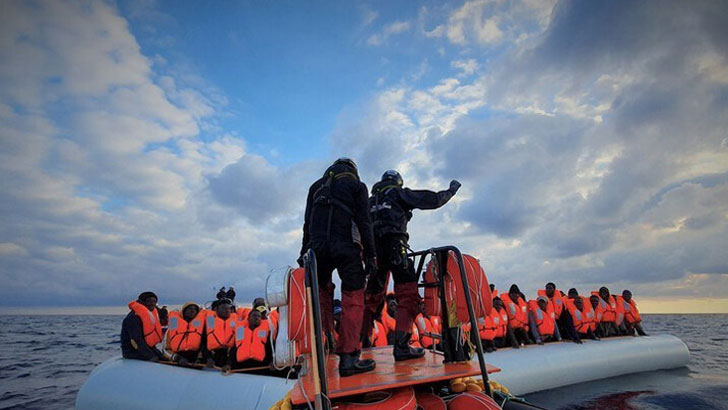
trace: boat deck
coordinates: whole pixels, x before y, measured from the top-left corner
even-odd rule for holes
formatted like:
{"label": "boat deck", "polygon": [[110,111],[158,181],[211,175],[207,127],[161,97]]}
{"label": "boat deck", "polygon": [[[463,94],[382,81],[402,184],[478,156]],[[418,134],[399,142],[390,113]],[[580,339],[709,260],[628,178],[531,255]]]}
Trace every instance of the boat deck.
{"label": "boat deck", "polygon": [[[427,350],[424,357],[407,361],[395,362],[392,353],[392,346],[378,348],[362,349],[361,359],[374,359],[377,367],[374,371],[343,378],[339,378],[338,369],[339,357],[330,353],[327,358],[327,376],[329,396],[331,399],[380,390],[442,381],[460,377],[466,377],[480,375],[480,368],[477,360],[467,362],[443,364],[443,356]],[[291,403],[295,405],[307,403],[301,388],[303,387],[308,398],[313,401],[314,391],[313,371],[309,371],[307,375],[301,377],[300,382],[296,384],[292,392]],[[486,365],[488,373],[493,373],[501,370],[497,367]]]}

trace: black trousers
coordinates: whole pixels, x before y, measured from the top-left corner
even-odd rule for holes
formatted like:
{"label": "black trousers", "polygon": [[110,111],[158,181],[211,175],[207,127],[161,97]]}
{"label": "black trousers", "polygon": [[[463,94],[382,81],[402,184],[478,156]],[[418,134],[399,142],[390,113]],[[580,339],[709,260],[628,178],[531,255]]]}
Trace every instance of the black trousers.
{"label": "black trousers", "polygon": [[317,241],[311,243],[311,249],[313,249],[316,255],[319,284],[322,289],[326,287],[327,284],[332,283],[332,278],[333,270],[336,269],[340,277],[343,291],[354,291],[363,289],[366,281],[366,275],[363,266],[361,254],[361,248],[355,242],[339,241]]}
{"label": "black trousers", "polygon": [[367,287],[367,293],[372,294],[377,294],[385,290],[388,272],[392,273],[395,284],[417,282],[418,278],[416,274],[413,261],[406,257],[407,247],[407,236],[399,234],[393,234],[375,238],[375,244],[377,255],[378,269],[375,277],[368,280]]}

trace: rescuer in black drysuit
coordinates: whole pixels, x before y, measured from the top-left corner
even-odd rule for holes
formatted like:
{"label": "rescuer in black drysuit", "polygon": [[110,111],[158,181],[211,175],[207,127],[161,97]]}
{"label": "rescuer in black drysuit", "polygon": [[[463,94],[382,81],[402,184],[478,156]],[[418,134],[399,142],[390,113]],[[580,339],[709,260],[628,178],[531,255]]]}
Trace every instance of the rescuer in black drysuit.
{"label": "rescuer in black drysuit", "polygon": [[[349,158],[340,158],[333,163],[320,178],[309,189],[306,206],[300,264],[307,249],[313,249],[316,255],[320,290],[320,305],[324,330],[330,344],[333,340],[333,290],[332,273],[335,268],[341,277],[342,311],[337,351],[340,357],[339,372],[342,377],[373,370],[375,366],[374,360],[359,360],[359,347],[364,307],[364,291],[367,273],[376,271],[376,256],[367,200],[367,187],[359,178],[356,164]],[[362,265],[362,250],[366,268]]]}
{"label": "rescuer in black drysuit", "polygon": [[380,181],[373,186],[369,204],[369,210],[373,223],[378,260],[378,269],[375,277],[370,277],[367,285],[364,323],[361,339],[366,340],[371,331],[377,308],[381,306],[390,270],[395,282],[394,290],[398,305],[394,338],[393,354],[396,361],[405,360],[424,356],[424,349],[409,347],[412,324],[420,311],[420,298],[417,285],[418,278],[412,261],[407,257],[408,241],[407,224],[412,217],[412,209],[436,209],[446,204],[455,194],[462,184],[452,179],[449,189],[437,192],[404,188],[402,176],[396,170],[388,170],[383,175]]}

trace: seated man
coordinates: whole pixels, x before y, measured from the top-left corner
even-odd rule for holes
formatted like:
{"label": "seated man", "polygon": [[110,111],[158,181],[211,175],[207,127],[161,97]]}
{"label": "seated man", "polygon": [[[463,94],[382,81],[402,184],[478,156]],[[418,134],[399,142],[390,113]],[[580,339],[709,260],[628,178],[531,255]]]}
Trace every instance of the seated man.
{"label": "seated man", "polygon": [[414,322],[417,328],[420,338],[420,343],[422,347],[427,349],[431,348],[435,344],[435,340],[430,336],[424,335],[427,333],[431,334],[438,333],[435,329],[433,324],[430,318],[426,312],[424,300],[420,300],[420,312],[416,318]]}
{"label": "seated man", "polygon": [[554,310],[547,296],[538,296],[537,300],[532,300],[528,302],[529,310],[529,315],[530,329],[536,343],[541,345],[545,342],[554,341],[561,341],[560,333],[556,323]]}
{"label": "seated man", "polygon": [[165,359],[163,353],[155,346],[163,340],[163,335],[157,309],[157,296],[152,292],[144,292],[139,295],[137,300],[133,301],[128,304],[130,311],[122,322],[121,337],[121,348],[123,358],[132,359],[150,361],[156,361]]}
{"label": "seated man", "polygon": [[598,297],[599,305],[602,310],[602,316],[601,323],[603,327],[604,337],[615,336],[620,335],[616,322],[617,318],[617,307],[615,299],[610,294],[609,290],[605,287],[601,287],[598,291],[591,293]]}
{"label": "seated man", "polygon": [[519,344],[513,332],[512,328],[508,325],[509,321],[508,314],[501,298],[497,297],[493,299],[493,310],[497,312],[498,315],[500,315],[499,326],[496,332],[493,342],[493,349],[510,346],[516,349],[520,348]]}
{"label": "seated man", "polygon": [[270,362],[271,355],[270,332],[268,321],[263,320],[260,310],[250,310],[247,320],[241,323],[238,323],[235,332],[235,368],[242,368],[257,367]]}
{"label": "seated man", "polygon": [[[599,340],[599,337],[596,336],[592,329],[593,324],[596,320],[593,309],[590,303],[584,303],[585,299],[580,296],[575,288],[570,288],[568,294],[568,299],[566,299],[567,308],[572,319],[573,326],[580,339],[583,338],[588,337],[593,340]],[[576,309],[571,310],[572,306]]]}
{"label": "seated man", "polygon": [[202,349],[204,336],[205,317],[205,313],[196,303],[188,302],[183,305],[180,311],[173,311],[169,313],[169,329],[166,335],[166,349],[174,353],[173,360],[177,362],[181,365],[187,365],[196,362]]}
{"label": "seated man", "polygon": [[601,321],[603,314],[603,310],[600,305],[598,296],[593,294],[588,298],[594,313],[594,323],[590,327],[593,333],[598,337],[605,337],[606,333],[604,329],[604,326]]}
{"label": "seated man", "polygon": [[508,325],[511,330],[520,344],[533,344],[533,342],[528,335],[529,326],[528,321],[528,310],[526,302],[522,297],[522,294],[516,284],[513,284],[510,288],[508,294],[502,294],[501,298],[505,306],[508,317]]}
{"label": "seated man", "polygon": [[231,355],[231,350],[235,345],[235,330],[237,323],[237,317],[232,314],[232,303],[228,298],[224,298],[217,301],[214,311],[210,310],[205,311],[206,324],[205,325],[205,345],[202,351],[202,355],[208,367],[220,367],[224,370],[229,370],[232,364]]}
{"label": "seated man", "polygon": [[[499,335],[499,331],[501,328],[501,320],[507,320],[507,315],[505,311],[501,312],[505,315],[505,319],[502,319],[500,311],[494,307],[491,310],[490,314],[485,317],[479,319],[479,330],[478,334],[481,340],[481,343],[485,352],[488,353],[498,350],[495,344],[495,338]],[[501,304],[502,307],[502,302],[498,299]]]}
{"label": "seated man", "polygon": [[635,302],[632,298],[632,293],[628,290],[624,290],[621,297],[617,296],[617,304],[621,303],[624,308],[624,323],[627,331],[626,335],[634,335],[635,330],[640,336],[647,336],[647,335],[642,328],[641,323],[641,317],[639,311]]}
{"label": "seated man", "polygon": [[394,345],[394,337],[396,322],[397,301],[393,294],[387,294],[386,297],[386,305],[384,309],[382,309],[382,322],[384,326],[387,331],[387,337],[388,345]]}

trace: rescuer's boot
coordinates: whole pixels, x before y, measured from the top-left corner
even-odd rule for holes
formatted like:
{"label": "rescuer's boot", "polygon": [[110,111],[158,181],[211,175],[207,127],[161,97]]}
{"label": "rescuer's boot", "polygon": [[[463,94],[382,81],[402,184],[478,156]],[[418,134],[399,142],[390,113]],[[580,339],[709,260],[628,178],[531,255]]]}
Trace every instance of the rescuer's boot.
{"label": "rescuer's boot", "polygon": [[426,351],[422,348],[414,348],[409,345],[409,342],[411,338],[411,334],[403,331],[395,331],[395,341],[393,351],[395,361],[400,361],[423,357]]}

